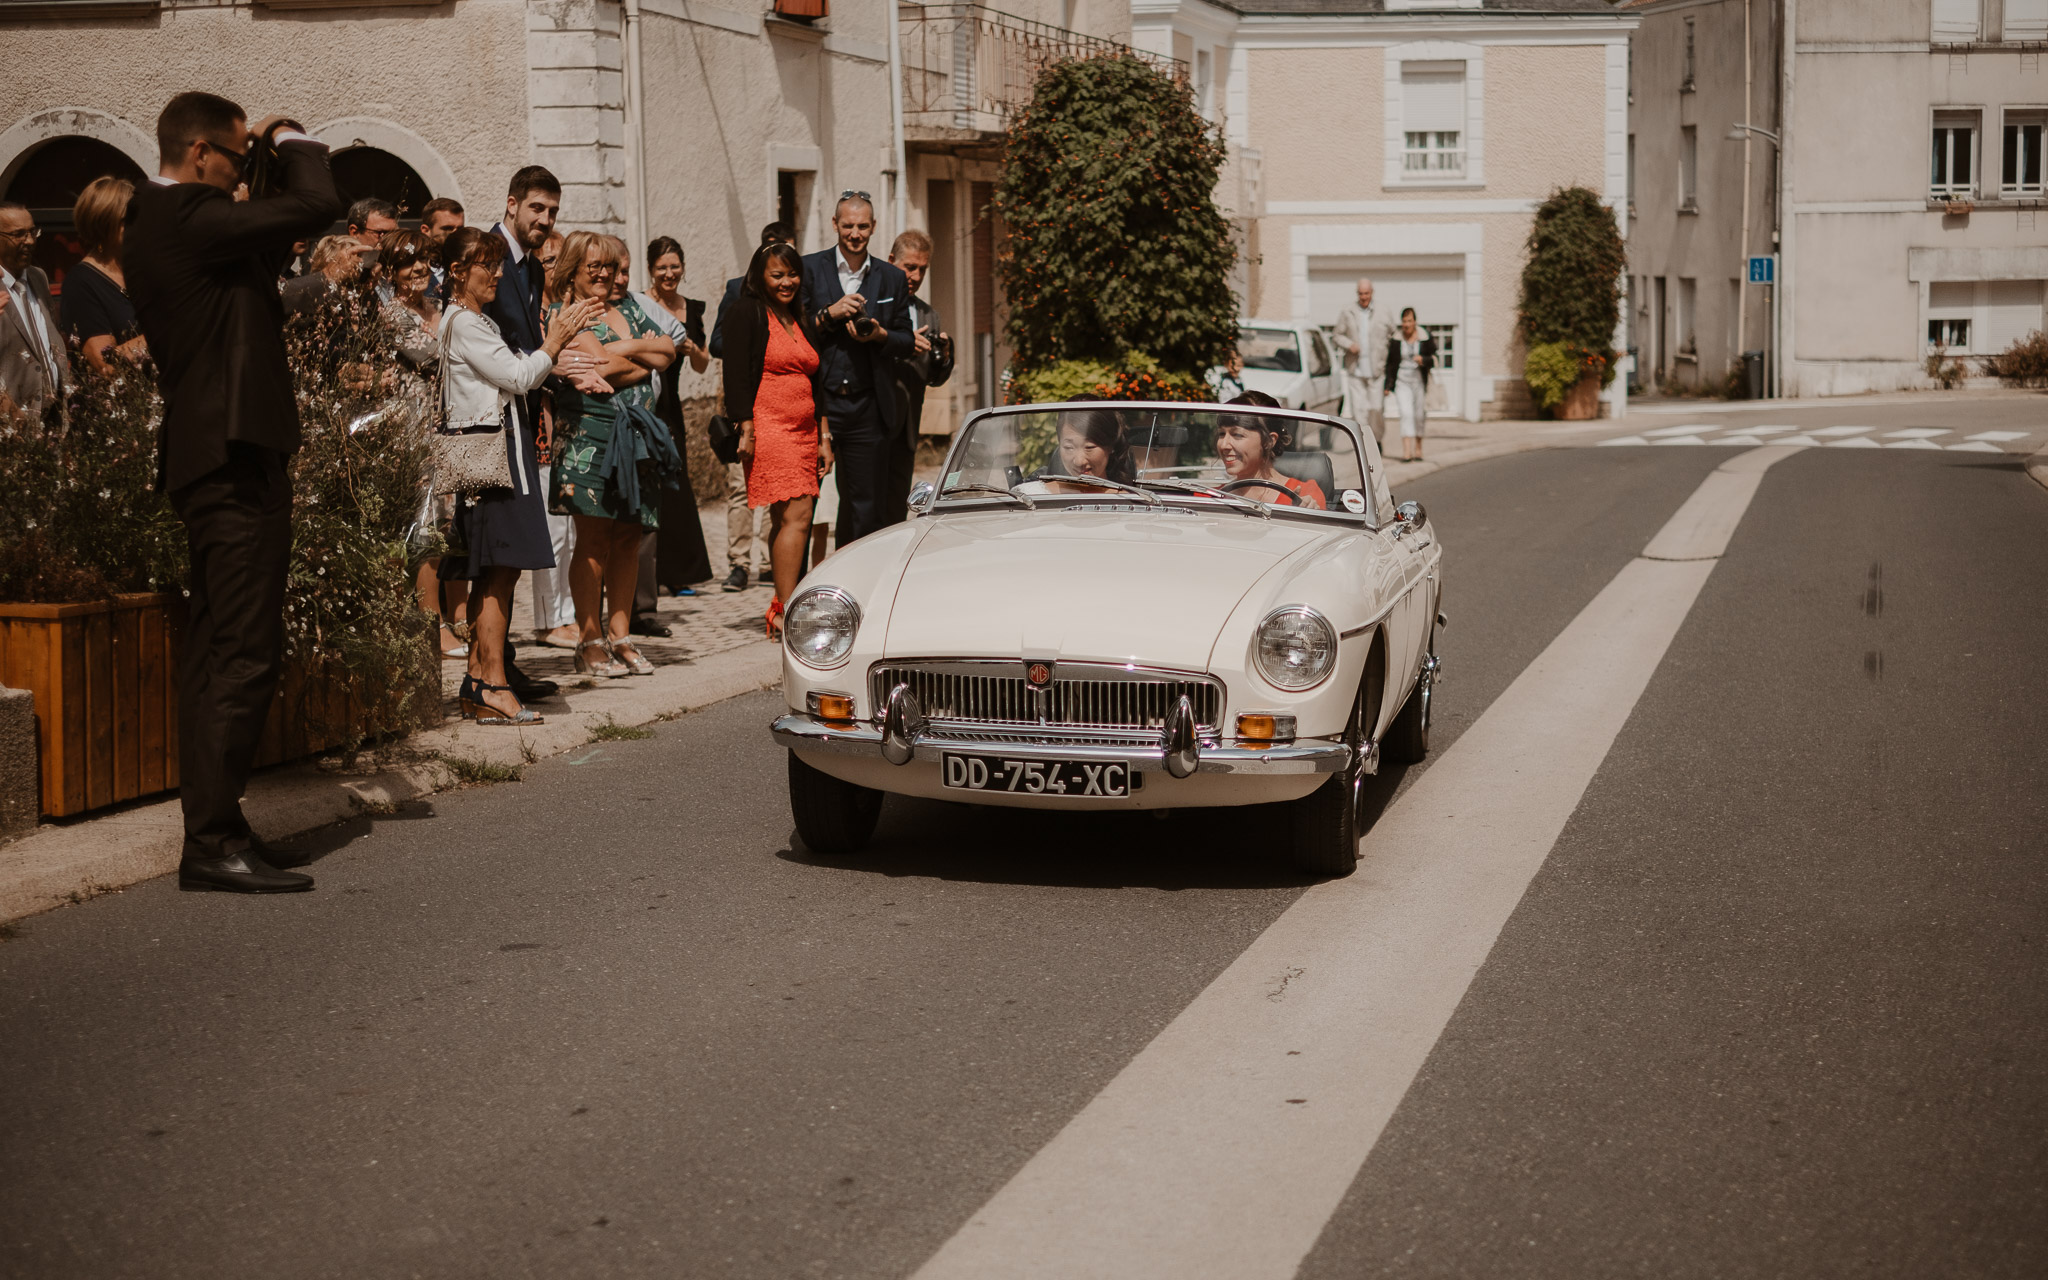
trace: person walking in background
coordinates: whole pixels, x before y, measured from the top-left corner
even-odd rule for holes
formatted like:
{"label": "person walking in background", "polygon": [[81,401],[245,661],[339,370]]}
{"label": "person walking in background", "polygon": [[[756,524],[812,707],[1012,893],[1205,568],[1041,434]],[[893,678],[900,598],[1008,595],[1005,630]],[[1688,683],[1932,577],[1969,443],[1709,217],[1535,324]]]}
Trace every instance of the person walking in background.
{"label": "person walking in background", "polygon": [[1384,386],[1386,391],[1394,395],[1399,408],[1403,460],[1421,460],[1426,414],[1426,393],[1436,356],[1435,340],[1419,329],[1414,308],[1406,308],[1401,313],[1399,331],[1389,339],[1386,351]]}
{"label": "person walking in background", "polygon": [[[749,506],[744,468],[740,462],[726,465],[727,505],[727,552],[728,574],[722,585],[726,592],[742,591],[748,586],[757,533],[763,518],[762,510]],[[746,276],[742,274],[727,281],[718,307],[707,348],[712,358],[723,360],[723,327],[730,309],[741,297]],[[764,225],[756,248],[774,244],[795,244],[795,231],[789,224],[778,221]]]}
{"label": "person walking in background", "polygon": [[[647,245],[648,289],[634,298],[677,347],[677,362],[660,376],[655,411],[676,442],[682,465],[679,487],[662,493],[661,523],[650,544],[644,541],[633,621],[635,634],[666,634],[668,629],[653,618],[657,589],[666,588],[674,595],[695,595],[694,585],[713,577],[690,475],[685,425],[681,403],[681,385],[685,368],[701,374],[710,364],[701,321],[705,305],[680,293],[687,263],[679,241],[662,235]],[[660,631],[642,630],[643,621]]]}
{"label": "person walking in background", "polygon": [[750,503],[770,510],[770,564],[776,592],[764,618],[768,637],[780,637],[783,606],[796,586],[811,524],[811,510],[821,477],[834,467],[832,430],[821,389],[816,315],[806,294],[806,261],[789,245],[777,243],[759,248],[750,263],[742,296],[726,317],[724,381],[725,413],[739,434],[738,450],[746,473]]}
{"label": "person walking in background", "polygon": [[806,282],[816,314],[812,320],[818,336],[823,411],[833,424],[833,446],[839,469],[840,509],[835,542],[842,547],[882,527],[892,448],[903,426],[892,362],[914,354],[907,278],[896,266],[876,259],[867,251],[875,225],[872,201],[865,192],[844,191],[834,209],[835,247],[804,257]]}
{"label": "person walking in background", "polygon": [[903,272],[907,285],[914,348],[912,356],[895,361],[896,386],[904,427],[893,439],[888,479],[880,515],[885,526],[906,519],[908,498],[914,479],[915,457],[927,389],[945,384],[954,370],[954,346],[936,309],[918,295],[930,266],[933,244],[923,231],[912,228],[900,233],[890,248],[889,261]]}
{"label": "person walking in background", "polygon": [[103,374],[116,371],[115,358],[132,367],[147,359],[147,342],[141,335],[133,307],[125,291],[125,279],[119,261],[124,224],[135,185],[124,178],[102,177],[87,185],[74,205],[73,218],[84,256],[66,277],[61,309],[62,330],[69,343],[76,345],[89,366]]}
{"label": "person walking in background", "polygon": [[28,209],[17,202],[0,203],[0,288],[7,296],[7,306],[0,313],[0,389],[19,412],[40,418],[50,406],[60,407],[72,384],[72,375],[46,274],[30,261],[39,232]]}
{"label": "person walking in background", "polygon": [[643,530],[659,526],[659,492],[676,474],[674,443],[653,413],[653,375],[673,361],[676,347],[628,294],[611,304],[613,279],[624,267],[610,237],[581,230],[567,236],[555,269],[556,289],[565,307],[586,299],[607,304],[564,359],[580,353],[615,390],[591,395],[572,386],[557,389],[554,400],[555,442],[549,508],[576,518],[571,577],[579,636],[576,657],[578,671],[608,677],[654,672],[633,641],[628,628]]}
{"label": "person walking in background", "polygon": [[281,672],[292,500],[286,461],[301,445],[296,400],[282,333],[284,317],[275,282],[281,260],[295,240],[315,234],[341,212],[323,145],[275,116],[252,131],[275,144],[283,190],[265,198],[238,202],[229,194],[242,182],[252,135],[241,107],[210,93],[183,93],[172,99],[157,120],[161,172],[134,195],[122,251],[124,278],[156,367],[163,404],[158,483],[189,532],[188,611],[180,676],[180,796],[186,832],[178,879],[181,888],[275,893],[311,889],[312,878],[278,868],[305,860],[267,851],[249,828],[240,803]]}
{"label": "person walking in background", "polygon": [[1371,431],[1379,438],[1383,433],[1381,381],[1374,364],[1386,344],[1389,328],[1374,307],[1375,288],[1372,279],[1362,278],[1356,282],[1356,304],[1341,309],[1334,327],[1334,337],[1341,354],[1344,392],[1341,414]]}
{"label": "person walking in background", "polygon": [[[553,557],[538,466],[536,426],[525,413],[526,397],[548,377],[565,347],[603,310],[603,303],[591,298],[554,311],[538,351],[515,355],[487,314],[508,252],[504,238],[466,227],[448,237],[445,254],[452,281],[451,304],[442,332],[444,431],[487,430],[504,432],[513,485],[482,491],[456,509],[457,537],[466,548],[462,571],[475,584],[467,671],[458,695],[464,717],[485,725],[527,725],[543,722],[512,690],[504,666],[512,599],[519,572],[552,567]],[[579,372],[573,376],[579,388],[599,395],[611,389],[594,373]]]}

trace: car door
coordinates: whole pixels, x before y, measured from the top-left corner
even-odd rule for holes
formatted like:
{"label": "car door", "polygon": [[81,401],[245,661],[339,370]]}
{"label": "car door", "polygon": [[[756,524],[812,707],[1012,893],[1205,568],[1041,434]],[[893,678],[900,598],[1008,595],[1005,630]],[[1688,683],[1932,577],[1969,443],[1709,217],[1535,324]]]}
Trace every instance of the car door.
{"label": "car door", "polygon": [[1312,327],[1304,330],[1301,335],[1309,378],[1304,397],[1305,407],[1312,411],[1334,413],[1341,398],[1341,385],[1330,349],[1321,330]]}

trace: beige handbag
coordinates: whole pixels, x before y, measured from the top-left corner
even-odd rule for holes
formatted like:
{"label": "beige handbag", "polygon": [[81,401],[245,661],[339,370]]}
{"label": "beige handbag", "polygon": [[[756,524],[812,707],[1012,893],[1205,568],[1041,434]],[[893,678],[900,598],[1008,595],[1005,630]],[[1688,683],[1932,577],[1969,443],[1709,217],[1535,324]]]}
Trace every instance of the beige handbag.
{"label": "beige handbag", "polygon": [[[506,440],[507,422],[503,416],[498,425],[451,430],[447,425],[447,394],[448,362],[443,360],[440,411],[433,443],[434,488],[441,492],[470,495],[494,488],[512,488],[515,484]],[[508,405],[503,413],[510,414]]]}

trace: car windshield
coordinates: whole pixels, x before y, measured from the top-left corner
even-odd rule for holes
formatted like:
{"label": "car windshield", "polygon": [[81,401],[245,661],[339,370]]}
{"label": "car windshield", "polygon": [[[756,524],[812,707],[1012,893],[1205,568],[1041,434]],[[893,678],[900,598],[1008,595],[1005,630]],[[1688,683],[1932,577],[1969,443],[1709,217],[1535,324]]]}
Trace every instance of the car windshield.
{"label": "car windshield", "polygon": [[1291,511],[1357,517],[1370,512],[1357,441],[1350,427],[1336,421],[1238,407],[1101,403],[999,410],[968,423],[949,455],[939,495],[950,500],[1007,501],[1020,505],[1056,500],[1229,505],[1261,515]]}
{"label": "car windshield", "polygon": [[1293,330],[1265,328],[1241,328],[1239,332],[1239,350],[1245,368],[1286,372],[1300,372],[1303,366],[1297,334]]}

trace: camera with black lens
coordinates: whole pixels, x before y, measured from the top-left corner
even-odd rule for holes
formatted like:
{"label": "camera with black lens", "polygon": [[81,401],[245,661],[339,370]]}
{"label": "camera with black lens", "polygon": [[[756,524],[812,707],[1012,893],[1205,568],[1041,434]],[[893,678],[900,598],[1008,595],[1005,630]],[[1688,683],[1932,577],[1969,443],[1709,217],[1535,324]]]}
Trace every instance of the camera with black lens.
{"label": "camera with black lens", "polygon": [[281,120],[262,133],[250,136],[242,177],[251,199],[260,199],[284,190],[283,165],[275,144],[274,135],[278,129],[301,129],[295,121]]}
{"label": "camera with black lens", "polygon": [[941,333],[930,337],[933,358],[940,362],[952,362],[954,355],[954,342],[950,335]]}
{"label": "camera with black lens", "polygon": [[854,336],[863,341],[869,341],[882,332],[883,327],[880,321],[872,317],[866,316],[860,316],[852,321]]}

